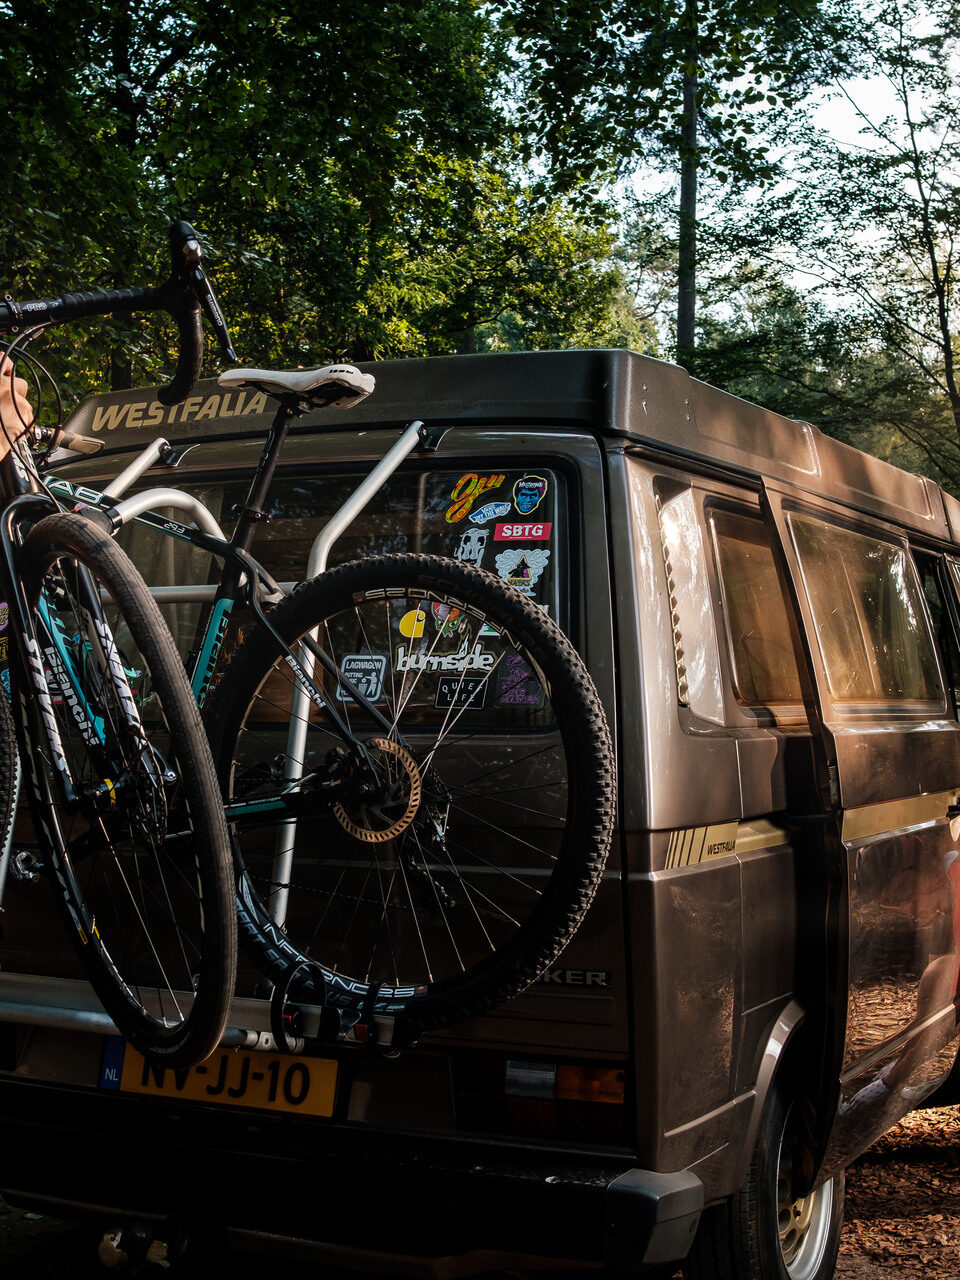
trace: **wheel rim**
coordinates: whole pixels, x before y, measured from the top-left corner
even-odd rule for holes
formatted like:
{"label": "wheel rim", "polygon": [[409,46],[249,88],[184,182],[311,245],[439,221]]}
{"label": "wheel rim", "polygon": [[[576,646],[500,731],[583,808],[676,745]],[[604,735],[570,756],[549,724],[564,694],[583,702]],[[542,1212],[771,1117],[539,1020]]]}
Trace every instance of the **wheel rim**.
{"label": "wheel rim", "polygon": [[799,1196],[795,1193],[802,1150],[801,1136],[795,1107],[791,1107],[786,1120],[778,1158],[777,1181],[777,1210],[779,1241],[783,1265],[791,1280],[812,1280],[817,1274],[825,1253],[831,1224],[833,1200],[833,1179],[829,1180],[807,1194]]}
{"label": "wheel rim", "polygon": [[[321,812],[298,823],[287,922],[288,940],[327,972],[353,985],[376,983],[382,992],[433,989],[458,981],[521,931],[536,910],[555,866],[569,818],[572,787],[549,682],[529,648],[499,618],[494,631],[483,608],[447,597],[442,589],[417,589],[358,592],[324,618],[318,638],[334,659],[354,671],[379,670],[372,699],[397,726],[393,739],[366,720],[354,701],[337,692],[337,705],[394,788],[383,796],[332,804],[326,822]],[[261,683],[243,719],[232,763],[228,794],[240,803],[270,791],[284,762],[284,742],[271,717],[285,734],[293,685],[286,662],[279,658]],[[238,831],[238,843],[250,882],[265,902],[273,887],[274,835],[254,823]],[[307,736],[307,774],[319,776],[337,741],[325,728],[323,717],[312,711]],[[474,676],[463,655],[490,655],[487,667]],[[418,667],[404,665],[408,651],[419,659]]]}

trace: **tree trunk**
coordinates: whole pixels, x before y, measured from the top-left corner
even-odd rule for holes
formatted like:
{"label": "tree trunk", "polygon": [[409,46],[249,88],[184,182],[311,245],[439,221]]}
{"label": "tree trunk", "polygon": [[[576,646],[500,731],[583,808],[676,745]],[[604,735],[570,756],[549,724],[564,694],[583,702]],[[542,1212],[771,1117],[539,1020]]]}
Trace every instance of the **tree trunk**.
{"label": "tree trunk", "polygon": [[687,0],[686,11],[688,45],[683,76],[683,111],[681,132],[678,267],[677,361],[692,371],[695,343],[696,263],[696,213],[698,166],[697,145],[697,95],[698,79],[697,56],[697,0]]}

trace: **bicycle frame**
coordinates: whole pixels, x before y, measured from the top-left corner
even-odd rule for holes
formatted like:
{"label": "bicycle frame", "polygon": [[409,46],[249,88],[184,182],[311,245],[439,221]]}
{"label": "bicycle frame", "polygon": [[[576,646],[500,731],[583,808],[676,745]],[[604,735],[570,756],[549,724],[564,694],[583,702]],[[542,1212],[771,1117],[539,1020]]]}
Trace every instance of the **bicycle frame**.
{"label": "bicycle frame", "polygon": [[[156,440],[101,492],[53,476],[44,482],[52,494],[109,512],[117,528],[131,521],[186,542],[224,561],[190,674],[194,695],[202,708],[211,689],[231,614],[240,599],[248,601],[295,676],[282,796],[224,806],[228,822],[287,810],[291,819],[278,827],[274,881],[283,887],[290,880],[309,706],[311,702],[329,716],[342,740],[355,750],[362,763],[366,758],[365,746],[355,738],[335,703],[313,679],[318,663],[387,734],[394,734],[390,723],[323,650],[314,633],[302,639],[299,654],[294,654],[272,627],[263,605],[280,597],[282,589],[249,553],[289,424],[303,409],[294,397],[282,397],[232,536],[227,539],[210,511],[196,499],[173,488],[152,488],[125,500],[117,501],[168,449],[167,441]],[[426,443],[424,423],[416,419],[330,519],[311,549],[305,577],[311,578],[325,570],[332,545],[410,453]],[[181,507],[195,520],[193,526],[155,514],[151,506]],[[274,894],[270,909],[279,924],[285,919],[287,890],[281,887]]]}

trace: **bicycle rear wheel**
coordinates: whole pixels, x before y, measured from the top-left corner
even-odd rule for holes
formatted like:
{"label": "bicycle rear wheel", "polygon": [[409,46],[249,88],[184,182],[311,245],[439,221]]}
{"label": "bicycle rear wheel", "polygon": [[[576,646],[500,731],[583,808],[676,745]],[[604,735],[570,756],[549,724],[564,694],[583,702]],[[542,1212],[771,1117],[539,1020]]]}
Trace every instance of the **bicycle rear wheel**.
{"label": "bicycle rear wheel", "polygon": [[[51,738],[35,709],[32,742],[51,744],[41,751],[33,814],[39,835],[47,837],[54,887],[90,982],[121,1033],[144,1055],[171,1066],[186,1066],[207,1056],[222,1037],[234,984],[236,955],[235,887],[222,804],[202,724],[182,665],[152,597],[126,554],[83,516],[68,514],[43,518],[24,539],[21,560],[24,584],[41,647],[49,698],[42,711],[53,717],[63,755],[55,759]],[[62,784],[66,767],[72,783]]]}
{"label": "bicycle rear wheel", "polygon": [[[436,557],[405,555],[345,565],[302,586],[270,615],[270,623],[290,645],[314,631],[335,666],[314,678],[365,748],[369,767],[364,783],[329,714],[315,707],[300,722],[304,732],[303,777],[295,781],[288,739],[296,676],[262,626],[245,639],[212,700],[207,718],[239,857],[240,939],[272,982],[288,981],[291,998],[330,1003],[354,1018],[401,1015],[422,1032],[483,1012],[519,992],[554,961],[582,919],[597,887],[609,846],[613,820],[614,776],[610,736],[596,690],[570,642],[539,607],[489,574]],[[384,718],[378,720],[337,677],[338,669]],[[262,815],[285,788],[288,809]],[[286,897],[286,919],[281,929],[270,913]],[[291,853],[289,869],[277,855],[285,846]]]}

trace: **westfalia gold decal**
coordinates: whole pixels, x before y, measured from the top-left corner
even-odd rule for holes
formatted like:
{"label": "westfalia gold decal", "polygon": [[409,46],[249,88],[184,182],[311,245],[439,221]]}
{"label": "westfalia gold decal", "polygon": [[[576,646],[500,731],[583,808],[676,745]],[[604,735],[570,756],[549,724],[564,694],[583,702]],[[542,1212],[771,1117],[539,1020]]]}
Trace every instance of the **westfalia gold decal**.
{"label": "westfalia gold decal", "polygon": [[788,841],[788,833],[765,820],[760,819],[749,822],[733,821],[701,827],[675,830],[670,835],[667,848],[666,869],[698,864],[711,859],[780,845]]}
{"label": "westfalia gold decal", "polygon": [[846,843],[854,842],[887,832],[895,832],[941,820],[946,817],[948,807],[956,802],[958,793],[956,789],[949,791],[904,798],[844,811],[842,825],[842,840]]}
{"label": "westfalia gold decal", "polygon": [[120,428],[137,429],[180,423],[245,416],[263,413],[268,402],[264,393],[231,392],[203,397],[191,397],[179,404],[166,406],[155,400],[103,405],[95,407],[91,428],[93,432],[110,431]]}

